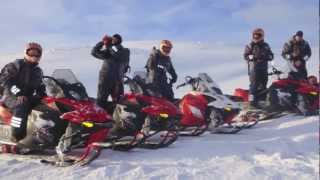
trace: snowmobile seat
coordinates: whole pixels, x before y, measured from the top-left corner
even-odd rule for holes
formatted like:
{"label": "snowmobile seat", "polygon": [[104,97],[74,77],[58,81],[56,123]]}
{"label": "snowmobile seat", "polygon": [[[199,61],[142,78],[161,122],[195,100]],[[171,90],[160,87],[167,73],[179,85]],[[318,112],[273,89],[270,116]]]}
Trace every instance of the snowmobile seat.
{"label": "snowmobile seat", "polygon": [[238,88],[236,89],[235,90],[233,96],[238,97],[243,101],[247,102],[249,98],[249,90]]}

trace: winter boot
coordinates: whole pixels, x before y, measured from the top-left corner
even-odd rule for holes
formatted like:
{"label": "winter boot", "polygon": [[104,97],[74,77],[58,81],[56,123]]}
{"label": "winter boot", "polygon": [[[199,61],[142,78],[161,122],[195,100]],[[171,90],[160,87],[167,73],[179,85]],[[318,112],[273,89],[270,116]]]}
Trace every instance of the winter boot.
{"label": "winter boot", "polygon": [[250,101],[249,104],[249,109],[262,109],[262,108],[257,101]]}

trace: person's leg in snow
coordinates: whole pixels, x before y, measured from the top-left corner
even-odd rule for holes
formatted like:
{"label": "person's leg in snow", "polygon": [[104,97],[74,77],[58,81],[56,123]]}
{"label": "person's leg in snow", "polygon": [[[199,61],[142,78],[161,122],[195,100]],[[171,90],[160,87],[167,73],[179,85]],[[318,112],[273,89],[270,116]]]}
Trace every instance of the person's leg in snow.
{"label": "person's leg in snow", "polygon": [[266,97],[267,93],[266,93],[268,78],[268,74],[267,69],[258,69],[257,72],[257,80],[256,80],[258,84],[257,90],[258,98],[257,96],[258,101],[265,101],[266,99]]}
{"label": "person's leg in snow", "polygon": [[256,69],[257,68],[250,68],[249,71],[250,88],[249,90],[250,92],[249,99],[250,107],[257,108],[258,104],[257,94],[258,92],[258,88],[259,84],[257,80],[258,73]]}
{"label": "person's leg in snow", "polygon": [[108,98],[110,94],[111,96],[112,91],[113,83],[112,79],[102,72],[101,72],[99,76],[98,92],[97,95],[97,105],[101,107],[102,108],[106,109],[108,104]]}
{"label": "person's leg in snow", "polygon": [[124,93],[124,87],[122,82],[121,81],[117,81],[114,85],[114,86],[111,91],[113,92],[111,94],[112,98],[112,102],[114,103],[118,103],[120,99],[120,98]]}
{"label": "person's leg in snow", "polygon": [[12,127],[11,141],[16,142],[22,139],[26,136],[26,132],[27,122],[28,115],[32,107],[32,100],[31,98],[27,100],[22,103],[19,103],[16,97],[9,97],[5,99],[4,104],[5,106],[11,110],[13,115],[11,119],[11,129]]}

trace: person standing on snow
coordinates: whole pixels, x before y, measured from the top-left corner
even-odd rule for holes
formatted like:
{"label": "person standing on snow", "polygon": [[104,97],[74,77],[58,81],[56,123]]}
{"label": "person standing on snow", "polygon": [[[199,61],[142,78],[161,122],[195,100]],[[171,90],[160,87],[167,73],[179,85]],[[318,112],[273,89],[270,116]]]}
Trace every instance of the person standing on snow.
{"label": "person standing on snow", "polygon": [[40,61],[42,54],[42,47],[36,43],[32,42],[27,44],[25,50],[24,59],[18,59],[6,65],[1,71],[0,77],[0,81],[2,89],[2,96],[1,101],[4,107],[9,109],[12,113],[11,123],[12,131],[11,137],[10,141],[17,142],[22,139],[26,136],[27,117],[31,110],[36,104],[40,102],[41,97],[45,96],[45,87],[42,80],[43,76],[43,73],[41,69],[38,65]]}
{"label": "person standing on snow", "polygon": [[[147,70],[147,83],[151,84],[158,90],[161,95],[169,100],[173,100],[174,99],[174,95],[172,87],[172,84],[176,82],[177,80],[177,75],[171,61],[170,54],[172,47],[173,49],[172,43],[168,40],[162,40],[160,43],[160,47],[159,49],[153,48],[146,65],[145,67]],[[168,80],[167,73],[169,73],[171,77],[169,81]]]}
{"label": "person standing on snow", "polygon": [[268,80],[268,61],[273,60],[274,56],[269,45],[264,40],[264,29],[258,28],[253,31],[252,36],[252,42],[245,47],[244,58],[248,64],[248,71],[250,83],[250,94],[249,96],[250,106],[256,108],[260,108],[258,101],[265,101],[266,97],[266,93],[263,92],[267,89],[266,88]]}
{"label": "person standing on snow", "polygon": [[307,75],[306,62],[311,56],[311,49],[308,42],[303,39],[303,32],[301,31],[297,31],[295,35],[293,37],[289,42],[285,43],[282,51],[282,57],[287,60],[291,62],[297,69],[298,73],[302,79],[307,79]]}
{"label": "person standing on snow", "polygon": [[95,47],[93,47],[91,54],[95,57],[99,59],[103,60],[103,63],[99,73],[99,78],[97,98],[97,104],[101,107],[107,109],[108,98],[110,94],[113,102],[117,102],[123,93],[123,82],[124,74],[128,71],[129,67],[129,63],[130,51],[129,49],[122,46],[122,37],[118,34],[116,34],[111,37],[107,36],[109,35],[104,36],[103,40],[97,43]]}

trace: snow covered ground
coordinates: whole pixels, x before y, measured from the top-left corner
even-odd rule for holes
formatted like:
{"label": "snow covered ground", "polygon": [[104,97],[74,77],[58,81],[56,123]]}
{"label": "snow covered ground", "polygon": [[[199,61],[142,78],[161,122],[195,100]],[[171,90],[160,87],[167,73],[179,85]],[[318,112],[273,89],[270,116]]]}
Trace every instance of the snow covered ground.
{"label": "snow covered ground", "polygon": [[[289,115],[278,119],[262,122],[251,129],[241,131],[238,135],[227,135],[205,134],[199,137],[181,137],[174,144],[167,148],[156,150],[135,149],[130,152],[121,152],[105,150],[100,157],[87,167],[78,167],[58,168],[41,164],[34,160],[23,162],[11,159],[8,155],[0,155],[0,179],[29,179],[33,180],[54,179],[88,179],[93,180],[98,179],[177,179],[181,180],[194,179],[235,179],[278,180],[286,179],[309,180],[319,180],[319,116],[308,117]],[[174,44],[173,57],[173,62],[179,75],[180,83],[185,75],[195,75],[199,72],[207,72],[221,87],[225,92],[232,93],[234,88],[241,87],[245,89],[248,85],[246,71],[246,66],[242,58],[243,47],[221,44],[208,44],[184,42]],[[71,68],[88,89],[90,95],[95,97],[98,72],[101,62],[90,56],[90,46],[73,48],[59,48],[47,50],[44,55],[41,64],[46,74],[50,74],[55,68]],[[127,46],[131,48],[131,65],[133,71],[142,70],[152,46],[157,44],[153,40],[140,42],[127,42]],[[319,54],[315,47],[313,57],[308,63],[310,74],[315,74],[319,65]],[[18,57],[23,54],[8,54],[0,56],[0,67]],[[283,62],[276,51],[276,64],[284,68]],[[185,88],[176,92],[179,97],[189,89]]]}

